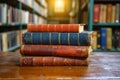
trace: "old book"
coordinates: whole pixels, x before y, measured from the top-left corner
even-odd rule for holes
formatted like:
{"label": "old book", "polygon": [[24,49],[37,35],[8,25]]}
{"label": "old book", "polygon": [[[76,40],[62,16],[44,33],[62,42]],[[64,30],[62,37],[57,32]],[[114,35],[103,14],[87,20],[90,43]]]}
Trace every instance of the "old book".
{"label": "old book", "polygon": [[102,23],[103,22],[103,18],[104,8],[104,4],[100,4],[100,11],[99,22]]}
{"label": "old book", "polygon": [[7,51],[8,49],[8,43],[7,39],[8,41],[7,37],[7,33],[5,32],[3,33],[2,34],[2,38],[3,44],[2,42],[3,47],[3,51]]}
{"label": "old book", "polygon": [[110,28],[106,28],[106,48],[108,49],[112,49],[112,29]]}
{"label": "old book", "polygon": [[97,31],[97,48],[100,49],[101,48],[100,44],[100,40],[101,34],[100,36],[100,31]]}
{"label": "old book", "polygon": [[22,55],[37,56],[56,56],[65,57],[78,58],[82,58],[80,59],[84,58],[87,58],[89,54],[90,54],[92,50],[90,46],[89,47],[87,46],[69,46],[55,45],[22,45],[20,51]]}
{"label": "old book", "polygon": [[119,8],[120,4],[118,3],[116,3],[116,10],[115,14],[116,12],[115,21],[117,23],[119,23],[119,14],[120,12],[119,10],[120,6]]}
{"label": "old book", "polygon": [[116,10],[116,6],[114,5],[112,5],[112,10],[111,14],[112,14],[111,18],[111,22],[114,23],[115,23],[115,18]]}
{"label": "old book", "polygon": [[102,17],[103,21],[102,19],[103,23],[107,23],[106,22],[107,17],[106,19],[107,16],[107,5],[105,3],[103,6],[103,12],[102,14],[103,16],[102,15],[103,19]]}
{"label": "old book", "polygon": [[0,3],[1,10],[0,15],[1,13],[1,18],[0,16],[1,20],[0,23],[7,23],[7,4],[3,3]]}
{"label": "old book", "polygon": [[106,28],[101,28],[100,34],[101,34],[100,40],[101,42],[100,41],[101,47],[102,49],[106,49]]}
{"label": "old book", "polygon": [[84,31],[84,26],[86,25],[82,24],[30,24],[26,27],[28,27],[28,32],[80,32]]}
{"label": "old book", "polygon": [[119,43],[119,31],[116,30],[113,35],[114,36],[113,41],[114,39],[114,43],[113,47],[116,49],[118,49]]}
{"label": "old book", "polygon": [[93,38],[92,36],[93,40],[92,49],[95,49],[93,50],[97,49],[97,31],[93,31]]}
{"label": "old book", "polygon": [[94,7],[94,16],[93,21],[94,23],[98,23],[99,22],[100,12],[100,4],[95,4]]}
{"label": "old book", "polygon": [[112,4],[107,4],[107,13],[106,22],[111,23],[112,13]]}
{"label": "old book", "polygon": [[20,66],[88,66],[88,60],[84,60],[74,59],[69,58],[55,57],[21,57],[20,60]]}
{"label": "old book", "polygon": [[92,39],[92,33],[91,32],[87,32],[75,33],[51,33],[53,32],[49,33],[51,32],[46,33],[48,32],[44,33],[46,32],[41,33],[43,32],[36,33],[38,32],[34,33],[36,32],[25,32],[27,33],[23,34],[23,38],[21,39],[23,39],[23,43],[26,44],[40,44],[55,45],[59,45],[57,44],[62,45],[74,45],[87,46],[91,45]]}

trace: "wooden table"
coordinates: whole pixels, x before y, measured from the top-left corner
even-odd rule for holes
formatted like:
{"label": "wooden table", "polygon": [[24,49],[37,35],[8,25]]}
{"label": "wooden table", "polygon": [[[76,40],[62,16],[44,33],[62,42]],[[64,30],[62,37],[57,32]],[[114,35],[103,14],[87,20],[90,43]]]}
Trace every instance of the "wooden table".
{"label": "wooden table", "polygon": [[99,52],[95,52],[90,55],[89,58],[90,61],[89,66],[82,66],[84,67],[78,66],[74,67],[70,66],[58,67],[20,67],[19,64],[19,59],[21,55],[20,56],[19,52],[17,53],[0,53],[0,79],[5,79],[3,80],[9,79],[13,80],[14,79],[19,80],[24,79],[24,80],[28,79],[32,79],[36,80],[40,79],[42,80],[46,79],[50,80],[53,79],[57,80],[61,80],[65,79],[66,80],[70,80],[74,79],[78,80],[83,79],[81,80],[91,79],[89,80],[98,79],[111,80],[115,79],[120,80],[120,53],[110,52],[104,52],[106,53]]}

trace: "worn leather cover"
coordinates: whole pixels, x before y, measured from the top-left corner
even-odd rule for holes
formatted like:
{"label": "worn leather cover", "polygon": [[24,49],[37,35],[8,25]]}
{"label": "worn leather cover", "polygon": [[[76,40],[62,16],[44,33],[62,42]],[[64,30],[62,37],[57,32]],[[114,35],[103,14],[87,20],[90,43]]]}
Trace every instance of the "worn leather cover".
{"label": "worn leather cover", "polygon": [[82,59],[83,58],[87,58],[91,51],[90,52],[90,47],[86,46],[69,46],[55,45],[23,45],[22,44],[21,49],[20,51],[22,55],[37,56],[57,56],[66,57],[77,58]]}
{"label": "worn leather cover", "polygon": [[27,29],[28,27],[28,32],[80,32],[84,31],[84,24],[28,24]]}
{"label": "worn leather cover", "polygon": [[21,57],[20,60],[20,66],[87,66],[88,64],[88,60],[86,59],[87,60],[73,59],[69,58],[55,57]]}
{"label": "worn leather cover", "polygon": [[84,31],[80,33],[54,33],[50,32],[52,33],[48,32],[28,32],[24,34],[23,33],[23,37],[22,40],[23,38],[23,43],[26,44],[40,44],[55,45],[71,45],[86,46],[90,46],[91,44],[92,39],[91,41],[92,34],[91,36],[92,33],[87,31]]}

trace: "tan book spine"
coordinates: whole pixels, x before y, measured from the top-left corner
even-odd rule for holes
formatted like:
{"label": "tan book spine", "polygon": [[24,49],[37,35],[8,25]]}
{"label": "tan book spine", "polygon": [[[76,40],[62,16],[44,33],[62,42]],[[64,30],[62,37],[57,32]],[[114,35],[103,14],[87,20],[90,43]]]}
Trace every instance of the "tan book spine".
{"label": "tan book spine", "polygon": [[107,13],[106,18],[106,22],[110,23],[111,22],[112,12],[112,4],[108,4],[106,5],[107,7]]}
{"label": "tan book spine", "polygon": [[2,34],[2,38],[3,44],[2,42],[3,46],[3,52],[7,51],[8,49],[8,45],[7,41],[8,43],[7,38],[7,33],[6,32]]}
{"label": "tan book spine", "polygon": [[93,40],[92,48],[93,50],[97,49],[97,31],[94,31],[92,36]]}
{"label": "tan book spine", "polygon": [[100,4],[100,11],[99,22],[102,23],[103,21],[103,15],[104,5],[102,4]]}
{"label": "tan book spine", "polygon": [[111,22],[114,23],[115,23],[115,13],[116,9],[115,5],[112,5],[112,13],[110,14],[112,14],[111,18]]}
{"label": "tan book spine", "polygon": [[105,3],[103,6],[103,14],[102,12],[103,18],[102,17],[103,21],[102,19],[103,23],[106,23],[106,17],[107,9],[107,5]]}
{"label": "tan book spine", "polygon": [[106,48],[108,49],[112,49],[112,29],[110,28],[105,29],[107,30],[106,35]]}

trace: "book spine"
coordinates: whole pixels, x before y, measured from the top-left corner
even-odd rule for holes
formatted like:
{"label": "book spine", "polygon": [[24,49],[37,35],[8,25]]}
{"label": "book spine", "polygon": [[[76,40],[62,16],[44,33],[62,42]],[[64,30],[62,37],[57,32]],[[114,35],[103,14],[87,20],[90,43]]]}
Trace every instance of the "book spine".
{"label": "book spine", "polygon": [[106,28],[101,28],[101,37],[100,38],[101,42],[100,45],[101,43],[101,48],[104,49],[106,49]]}
{"label": "book spine", "polygon": [[115,22],[118,23],[119,23],[119,3],[116,3],[116,15],[115,19],[116,17]]}
{"label": "book spine", "polygon": [[26,27],[28,27],[28,32],[80,32],[84,31],[84,24],[30,24]]}
{"label": "book spine", "polygon": [[108,49],[112,49],[112,29],[111,28],[107,28],[106,31],[106,48]]}
{"label": "book spine", "polygon": [[91,33],[88,32],[84,33],[83,32],[79,33],[48,33],[50,32],[47,33],[43,32],[45,33],[40,32],[42,33],[26,32],[28,33],[23,34],[23,38],[21,39],[23,39],[23,43],[26,44],[40,44],[55,45],[59,45],[57,44],[62,45],[77,45],[84,46],[88,46],[92,43],[90,43],[91,41],[91,37],[92,37]]}
{"label": "book spine", "polygon": [[94,16],[93,21],[94,23],[98,23],[99,21],[100,9],[100,5],[99,4],[95,4],[94,7]]}
{"label": "book spine", "polygon": [[112,5],[112,11],[111,22],[114,23],[115,23],[115,19],[116,9],[115,5]]}
{"label": "book spine", "polygon": [[[22,45],[20,51],[22,55],[26,55],[37,56],[57,56],[64,57],[79,58],[87,58],[91,51],[91,47],[85,46],[69,46],[55,45]],[[34,48],[36,49],[33,49]]]}
{"label": "book spine", "polygon": [[[110,23],[111,22],[112,12],[112,4],[108,4],[107,7],[107,13],[106,22]],[[110,16],[111,16],[111,17],[110,18]]]}
{"label": "book spine", "polygon": [[84,60],[74,59],[68,58],[54,57],[21,57],[20,60],[20,65],[23,66],[88,66],[88,60]]}
{"label": "book spine", "polygon": [[93,40],[92,49],[97,49],[97,31],[94,31],[93,34]]}
{"label": "book spine", "polygon": [[100,16],[99,21],[101,24],[103,21],[103,16],[104,8],[104,4],[100,4],[100,15],[99,18]]}
{"label": "book spine", "polygon": [[101,35],[100,36],[100,31],[98,31],[97,34],[97,48],[100,48],[101,47],[100,43],[100,39]]}
{"label": "book spine", "polygon": [[115,31],[114,36],[114,48],[117,49],[118,49],[119,43],[119,32],[117,31]]}
{"label": "book spine", "polygon": [[102,18],[103,17],[102,19],[104,20],[102,20],[104,24],[105,23],[106,23],[107,10],[107,5],[105,3],[103,6],[103,11],[102,16],[103,14]]}
{"label": "book spine", "polygon": [[7,43],[8,45],[7,37],[7,33],[3,33],[2,36],[3,45],[2,43],[3,47],[3,51],[9,50],[8,49],[8,47]]}

